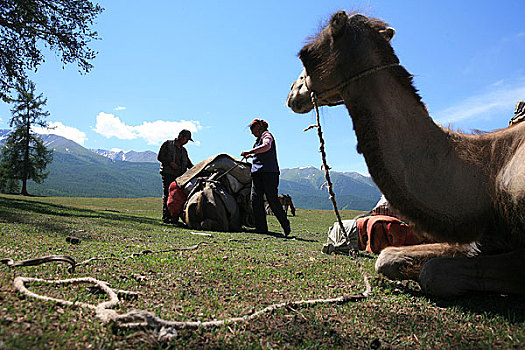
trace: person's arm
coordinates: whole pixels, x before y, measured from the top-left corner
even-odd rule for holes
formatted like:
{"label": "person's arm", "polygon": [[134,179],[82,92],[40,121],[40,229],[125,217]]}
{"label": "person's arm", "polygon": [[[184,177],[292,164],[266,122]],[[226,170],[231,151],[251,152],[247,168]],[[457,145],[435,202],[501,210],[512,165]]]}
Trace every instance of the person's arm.
{"label": "person's arm", "polygon": [[157,156],[158,161],[164,164],[169,164],[171,160],[168,154],[167,155],[168,152],[167,141],[165,141],[160,148],[159,152],[158,153],[158,158]]}
{"label": "person's arm", "polygon": [[189,156],[186,149],[184,149],[185,155],[186,153],[186,158],[188,162],[187,163],[187,169],[189,169],[193,167],[194,166],[190,158],[189,157]]}
{"label": "person's arm", "polygon": [[173,162],[172,157],[172,156],[169,151],[168,142],[170,141],[165,141],[162,145],[160,149],[157,157],[158,161],[162,163],[164,167],[168,167],[168,166],[174,169],[175,169],[179,168],[177,164]]}
{"label": "person's arm", "polygon": [[266,131],[265,131],[262,136],[262,144],[248,151],[243,151],[241,154],[242,157],[249,155],[267,152],[271,147],[272,141],[273,141],[273,137],[270,132]]}

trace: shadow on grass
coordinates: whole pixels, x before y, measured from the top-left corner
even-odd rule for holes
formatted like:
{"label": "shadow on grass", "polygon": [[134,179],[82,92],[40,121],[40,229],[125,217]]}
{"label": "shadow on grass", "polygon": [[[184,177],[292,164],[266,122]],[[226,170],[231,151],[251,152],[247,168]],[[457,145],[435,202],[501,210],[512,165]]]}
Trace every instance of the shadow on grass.
{"label": "shadow on grass", "polygon": [[455,299],[456,300],[440,299],[429,297],[429,299],[435,301],[438,306],[445,307],[449,307],[453,306],[465,311],[466,312],[470,312],[488,317],[500,316],[510,323],[521,323],[525,322],[525,297],[519,296],[514,296],[487,294],[488,295],[479,294],[477,295],[467,296]]}
{"label": "shadow on grass", "polygon": [[168,349],[178,349],[182,346],[190,348],[214,348],[218,349],[241,348],[292,348],[315,349],[323,348],[328,349],[336,348],[349,349],[369,349],[372,340],[362,336],[357,337],[347,334],[340,329],[340,322],[333,322],[325,320],[320,320],[311,314],[303,315],[310,312],[301,308],[293,311],[289,310],[285,318],[279,310],[276,315],[269,316],[244,324],[233,325],[228,328],[234,333],[236,337],[217,337],[214,332],[206,329],[194,330],[180,330],[180,337]]}
{"label": "shadow on grass", "polygon": [[278,232],[269,231],[265,233],[256,232],[251,230],[245,230],[241,232],[252,233],[259,235],[273,237],[287,240],[291,240],[305,242],[317,242],[317,240],[306,239],[302,238],[292,235],[286,236],[282,233]]}
{"label": "shadow on grass", "polygon": [[[61,217],[80,218],[96,218],[114,221],[120,223],[151,224],[159,224],[159,220],[143,217],[139,217],[127,214],[109,212],[105,210],[95,210],[71,207],[21,198],[10,198],[0,197],[0,217],[2,221],[13,223],[17,223],[35,225],[46,231],[61,231],[66,227],[57,221],[52,223],[40,219],[38,215],[45,215],[59,218]],[[21,215],[20,210],[33,216],[29,218],[25,215]]]}
{"label": "shadow on grass", "polygon": [[382,277],[378,277],[372,280],[373,288],[379,288],[383,294],[386,290],[390,293],[409,295],[413,297],[421,298],[425,298],[439,306],[445,308],[455,307],[465,312],[470,312],[479,315],[484,315],[490,317],[501,316],[511,323],[521,323],[525,322],[525,297],[488,294],[478,294],[460,297],[453,299],[444,299],[424,294],[416,281],[392,281]]}

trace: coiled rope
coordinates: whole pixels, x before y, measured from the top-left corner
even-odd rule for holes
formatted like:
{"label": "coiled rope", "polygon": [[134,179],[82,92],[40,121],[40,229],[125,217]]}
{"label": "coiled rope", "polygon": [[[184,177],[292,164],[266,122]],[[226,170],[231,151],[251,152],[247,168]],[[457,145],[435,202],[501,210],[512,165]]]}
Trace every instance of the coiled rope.
{"label": "coiled rope", "polygon": [[[218,327],[225,325],[250,321],[265,314],[271,313],[278,309],[310,306],[318,304],[340,304],[359,300],[364,298],[363,294],[347,295],[334,298],[292,301],[273,304],[258,311],[253,311],[242,316],[229,318],[221,320],[203,321],[168,321],[158,317],[146,310],[134,310],[121,314],[112,309],[120,303],[119,295],[136,296],[140,293],[111,288],[108,283],[91,277],[74,278],[70,279],[52,280],[19,276],[14,279],[14,286],[19,292],[29,297],[40,300],[52,302],[62,306],[81,307],[95,311],[96,316],[105,324],[112,323],[120,328],[135,329],[140,328],[147,329],[153,332],[159,342],[168,342],[178,336],[177,330]],[[31,291],[26,287],[26,283],[38,283],[56,285],[91,284],[109,296],[109,300],[96,305],[77,301],[73,302],[38,294]],[[177,248],[156,251],[146,250],[139,253],[134,253],[122,258],[111,257],[91,258],[78,263],[68,256],[59,256],[55,255],[15,262],[11,259],[2,259],[0,262],[12,267],[34,266],[49,262],[66,262],[72,265],[69,271],[74,272],[75,267],[84,266],[94,261],[101,260],[125,260],[142,255],[185,250],[197,250],[201,244],[207,244],[205,241],[189,247]]]}

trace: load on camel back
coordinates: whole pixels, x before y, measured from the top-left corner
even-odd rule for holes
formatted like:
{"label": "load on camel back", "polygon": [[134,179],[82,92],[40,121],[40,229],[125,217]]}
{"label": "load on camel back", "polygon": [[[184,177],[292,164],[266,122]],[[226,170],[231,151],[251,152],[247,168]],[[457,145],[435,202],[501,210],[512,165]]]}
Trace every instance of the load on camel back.
{"label": "load on camel back", "polygon": [[336,253],[343,254],[348,254],[351,249],[357,249],[371,253],[378,254],[384,249],[388,247],[397,247],[415,245],[434,242],[428,238],[417,234],[413,226],[408,224],[400,218],[397,212],[388,202],[383,195],[374,208],[368,212],[357,216],[353,219],[349,220],[343,220],[344,231],[336,221],[329,229],[328,232],[327,243],[323,245],[322,252],[326,254]]}
{"label": "load on camel back", "polygon": [[167,204],[171,215],[175,217],[180,217],[187,226],[192,229],[215,231],[236,232],[241,230],[242,226],[254,227],[253,214],[250,201],[251,184],[250,163],[240,161],[227,154],[218,154],[200,162],[176,179],[170,186],[169,196]]}

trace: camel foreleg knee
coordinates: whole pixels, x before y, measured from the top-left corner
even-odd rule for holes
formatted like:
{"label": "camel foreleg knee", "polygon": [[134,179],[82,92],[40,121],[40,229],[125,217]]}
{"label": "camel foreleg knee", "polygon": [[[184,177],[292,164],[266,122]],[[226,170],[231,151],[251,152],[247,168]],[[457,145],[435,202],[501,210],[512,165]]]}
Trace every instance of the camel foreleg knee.
{"label": "camel foreleg knee", "polygon": [[394,280],[405,280],[409,279],[413,280],[417,280],[419,276],[419,270],[414,264],[413,258],[409,255],[405,254],[405,250],[401,248],[390,247],[382,250],[376,261],[375,268],[376,272],[383,275],[388,278]]}

